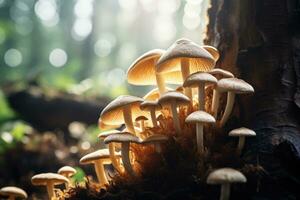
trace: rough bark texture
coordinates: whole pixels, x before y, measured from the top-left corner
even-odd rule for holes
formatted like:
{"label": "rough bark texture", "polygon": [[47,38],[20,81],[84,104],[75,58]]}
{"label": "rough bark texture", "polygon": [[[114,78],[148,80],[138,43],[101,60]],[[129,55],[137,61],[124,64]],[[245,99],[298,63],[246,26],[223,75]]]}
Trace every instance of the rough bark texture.
{"label": "rough bark texture", "polygon": [[[256,130],[257,138],[248,141],[248,148],[243,157],[253,162],[258,162],[268,171],[271,185],[286,183],[288,194],[292,193],[294,198],[299,198],[299,191],[295,188],[300,187],[300,93],[300,0],[212,0],[212,6],[208,12],[210,21],[207,28],[207,37],[205,42],[215,46],[220,50],[221,56],[216,66],[232,71],[237,76],[249,82],[255,89],[255,94],[251,96],[239,96],[237,101],[232,119],[236,116],[239,120],[236,126],[246,126]],[[289,199],[282,189],[282,199]]]}

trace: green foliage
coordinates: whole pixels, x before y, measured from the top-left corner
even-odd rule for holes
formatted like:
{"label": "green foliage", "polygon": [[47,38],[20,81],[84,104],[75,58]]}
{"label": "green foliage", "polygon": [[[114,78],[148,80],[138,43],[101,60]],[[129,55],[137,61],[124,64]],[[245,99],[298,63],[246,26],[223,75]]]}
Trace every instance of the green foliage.
{"label": "green foliage", "polygon": [[86,175],[84,171],[79,167],[75,167],[76,171],[77,171],[75,175],[72,176],[72,182],[77,183],[81,183],[85,181],[85,177]]}

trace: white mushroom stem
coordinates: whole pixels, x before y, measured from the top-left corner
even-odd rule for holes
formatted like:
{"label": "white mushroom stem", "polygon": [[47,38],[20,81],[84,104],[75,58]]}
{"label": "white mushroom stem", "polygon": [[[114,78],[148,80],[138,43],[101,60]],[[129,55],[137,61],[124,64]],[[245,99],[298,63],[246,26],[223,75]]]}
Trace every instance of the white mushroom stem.
{"label": "white mushroom stem", "polygon": [[199,110],[205,110],[205,83],[200,83],[200,85],[198,87],[198,96]]}
{"label": "white mushroom stem", "polygon": [[237,150],[237,155],[241,155],[241,153],[245,143],[245,136],[240,136],[239,139]]}
{"label": "white mushroom stem", "polygon": [[212,106],[212,108],[211,108],[214,118],[217,119],[218,110],[219,106],[220,95],[220,91],[219,93],[215,88],[213,91]]}
{"label": "white mushroom stem", "polygon": [[112,142],[108,144],[108,147],[111,161],[113,166],[119,173],[123,171],[122,170],[117,159],[115,155],[115,144]]}
{"label": "white mushroom stem", "polygon": [[166,92],[165,81],[162,74],[160,74],[156,73],[156,79],[157,85],[159,92],[160,95],[164,94]]}
{"label": "white mushroom stem", "polygon": [[[184,58],[182,59],[181,60],[181,68],[182,78],[184,82],[190,74],[189,61],[189,60]],[[187,88],[189,87],[185,88],[184,89],[184,94],[188,97],[190,98],[188,99],[192,99],[192,92],[191,88]]]}
{"label": "white mushroom stem", "polygon": [[223,185],[222,183],[221,189],[221,193],[220,200],[229,200],[230,196],[230,183],[224,183]]}
{"label": "white mushroom stem", "polygon": [[126,105],[123,109],[123,115],[125,124],[127,129],[130,133],[135,134],[135,131],[133,123],[132,118],[131,106],[130,105]]}
{"label": "white mushroom stem", "polygon": [[196,126],[196,135],[197,145],[197,149],[199,153],[203,153],[204,151],[203,136],[203,124],[201,123],[197,123]]}
{"label": "white mushroom stem", "polygon": [[108,182],[105,172],[103,162],[99,160],[95,161],[95,169],[97,177],[99,183],[103,185],[106,184],[108,184]]}
{"label": "white mushroom stem", "polygon": [[177,106],[175,101],[172,101],[170,105],[171,106],[171,110],[173,119],[173,124],[175,129],[176,135],[180,134],[181,130],[180,132],[180,123],[179,118],[177,112]]}
{"label": "white mushroom stem", "polygon": [[53,197],[57,198],[56,197],[54,190],[54,183],[51,181],[47,183],[47,191],[49,199],[50,200],[52,200]]}
{"label": "white mushroom stem", "polygon": [[131,176],[135,176],[135,173],[130,162],[130,156],[129,158],[130,148],[130,144],[129,142],[125,142],[123,143],[122,143],[121,147],[122,161],[126,172],[130,174]]}
{"label": "white mushroom stem", "polygon": [[236,93],[228,91],[230,92],[227,93],[227,101],[224,113],[220,122],[221,127],[224,126],[224,125],[227,121],[228,120],[233,108],[235,99],[235,94]]}

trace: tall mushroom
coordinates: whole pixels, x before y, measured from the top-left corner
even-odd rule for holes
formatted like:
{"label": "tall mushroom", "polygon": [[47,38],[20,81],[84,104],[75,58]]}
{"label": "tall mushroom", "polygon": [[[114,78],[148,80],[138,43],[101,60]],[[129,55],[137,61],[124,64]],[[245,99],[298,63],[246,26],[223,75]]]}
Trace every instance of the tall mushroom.
{"label": "tall mushroom", "polygon": [[155,148],[155,150],[157,153],[161,153],[161,143],[168,141],[169,137],[165,135],[155,134],[156,135],[152,135],[144,139],[141,143],[142,144],[154,144]]}
{"label": "tall mushroom", "polygon": [[[174,72],[181,72],[182,77],[182,81],[185,81],[188,76],[192,73],[200,71],[208,71],[212,69],[215,65],[215,61],[211,54],[206,50],[202,47],[191,41],[183,38],[178,40],[169,47],[162,55],[157,62],[156,66],[156,70],[158,74],[162,74]],[[192,100],[192,94],[190,88],[185,88],[185,94]]]}
{"label": "tall mushroom", "polygon": [[[216,68],[206,72],[215,76],[217,80],[219,80],[223,78],[233,78],[234,76],[231,72],[218,68]],[[217,118],[217,114],[219,106],[219,102],[220,94],[216,89],[215,87],[213,91],[212,105],[211,110],[213,114],[214,117]]]}
{"label": "tall mushroom", "polygon": [[164,107],[170,107],[173,119],[173,124],[175,129],[176,135],[180,134],[181,132],[180,122],[179,119],[177,111],[177,106],[182,105],[188,105],[190,104],[190,100],[188,97],[181,93],[173,91],[169,92],[167,92],[162,95],[158,100],[158,103],[162,105]]}
{"label": "tall mushroom", "polygon": [[142,98],[128,95],[123,95],[118,97],[108,104],[102,111],[100,116],[100,120],[110,125],[119,125],[125,123],[125,125],[128,131],[134,134],[135,134],[135,131],[132,118],[136,118],[138,116],[146,114],[139,110],[140,103],[144,101],[143,100]]}
{"label": "tall mushroom", "polygon": [[196,111],[192,113],[185,119],[186,124],[187,123],[196,123],[196,132],[197,148],[199,153],[203,153],[204,152],[203,131],[203,127],[205,123],[215,123],[215,118],[208,113],[207,113],[203,111]]}
{"label": "tall mushroom", "polygon": [[230,168],[221,168],[211,172],[207,178],[207,183],[210,184],[220,184],[222,185],[221,190],[220,200],[229,200],[230,196],[230,185],[233,183],[245,183],[247,180],[245,176],[240,172],[234,169]]}
{"label": "tall mushroom", "polygon": [[55,193],[54,190],[54,186],[66,183],[70,182],[69,181],[67,178],[59,174],[53,173],[41,173],[43,174],[34,175],[31,179],[32,184],[35,185],[42,185],[47,187],[47,191],[49,199],[50,200],[55,199],[57,198]]}
{"label": "tall mushroom", "polygon": [[235,137],[239,137],[239,140],[237,150],[237,155],[240,155],[244,146],[245,142],[245,138],[247,137],[251,137],[256,136],[256,133],[252,130],[244,127],[240,127],[242,128],[239,128],[232,130],[229,132],[229,136]]}
{"label": "tall mushroom", "polygon": [[158,123],[157,125],[156,112],[156,110],[160,110],[161,109],[161,105],[156,101],[145,101],[141,103],[140,108],[142,110],[150,112],[151,120],[153,127],[157,127]]}
{"label": "tall mushroom", "polygon": [[27,199],[28,196],[26,192],[22,189],[17,187],[11,186],[7,186],[0,189],[0,195],[5,196],[9,197],[8,198],[8,200],[14,200],[18,198],[21,199]]}
{"label": "tall mushroom", "polygon": [[198,72],[194,73],[189,76],[188,76],[183,85],[183,87],[188,87],[192,88],[193,87],[197,87],[198,89],[198,96],[199,110],[205,110],[205,85],[208,84],[215,84],[217,83],[217,79],[212,75],[208,73],[202,72]]}
{"label": "tall mushroom", "polygon": [[69,187],[69,182],[71,182],[70,178],[75,174],[76,174],[77,170],[72,167],[68,166],[63,166],[65,167],[62,167],[58,170],[58,174],[62,175],[68,179],[70,181],[66,183],[65,184],[65,188],[68,189]]}
{"label": "tall mushroom", "polygon": [[128,132],[123,132],[120,134],[114,134],[107,136],[104,140],[105,143],[108,144],[112,142],[117,143],[121,143],[121,151],[122,161],[126,172],[130,174],[131,176],[135,176],[136,175],[134,171],[130,162],[130,155],[129,157],[130,151],[130,143],[140,143],[141,141],[141,139],[135,136]]}
{"label": "tall mushroom", "polygon": [[242,94],[253,93],[254,91],[253,87],[251,85],[244,81],[240,79],[234,78],[225,78],[218,81],[217,88],[218,92],[228,92],[227,95],[227,101],[224,113],[220,122],[220,125],[223,126],[227,121],[232,111],[234,105],[235,97],[236,94]]}

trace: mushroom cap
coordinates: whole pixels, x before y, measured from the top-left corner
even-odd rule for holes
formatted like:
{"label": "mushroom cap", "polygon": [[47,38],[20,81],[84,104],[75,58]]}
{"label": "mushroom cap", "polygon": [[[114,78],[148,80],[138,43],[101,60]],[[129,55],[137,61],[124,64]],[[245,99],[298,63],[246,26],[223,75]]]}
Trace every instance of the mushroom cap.
{"label": "mushroom cap", "polygon": [[25,199],[28,197],[27,193],[22,189],[17,187],[11,186],[7,186],[0,189],[0,195],[7,196],[12,196],[19,197]]}
{"label": "mushroom cap", "polygon": [[210,184],[217,184],[234,183],[245,183],[247,180],[245,176],[240,172],[234,169],[230,168],[220,168],[222,169],[218,169],[210,173],[208,177],[207,178],[207,183]]}
{"label": "mushroom cap", "polygon": [[244,127],[240,127],[242,128],[239,128],[232,130],[229,132],[229,136],[237,137],[242,136],[256,136],[256,133],[252,130]]}
{"label": "mushroom cap", "polygon": [[62,174],[60,175],[67,173],[71,175],[72,173],[72,175],[76,173],[77,172],[76,169],[72,168],[74,167],[68,166],[63,166],[65,167],[61,167],[58,171],[58,174]]}
{"label": "mushroom cap", "polygon": [[[154,88],[145,95],[144,95],[143,99],[150,101],[156,101],[160,96],[160,94],[158,88]],[[173,89],[166,87],[167,92],[168,91],[170,91]]]}
{"label": "mushroom cap", "polygon": [[142,144],[155,143],[159,143],[168,141],[169,137],[165,135],[157,134],[153,135],[152,135],[146,138],[141,142]]}
{"label": "mushroom cap", "polygon": [[48,182],[52,182],[55,185],[64,184],[62,183],[67,183],[70,181],[67,178],[59,174],[53,173],[43,173],[35,175],[31,178],[32,185],[47,185]]}
{"label": "mushroom cap", "polygon": [[138,122],[139,121],[144,121],[148,120],[148,118],[142,115],[142,116],[137,117],[137,118],[134,120]]}
{"label": "mushroom cap", "polygon": [[197,72],[188,76],[183,85],[183,87],[197,87],[202,83],[215,84],[217,83],[217,79],[212,75],[208,73],[202,72]]}
{"label": "mushroom cap", "polygon": [[[80,159],[80,164],[88,164],[93,163],[98,160],[104,161],[106,163],[110,163],[110,157],[109,150],[107,149],[102,149],[95,151],[84,156]],[[120,153],[116,152],[115,155],[116,156],[120,157],[121,156]]]}
{"label": "mushroom cap", "polygon": [[115,134],[117,134],[122,133],[118,130],[108,130],[110,131],[101,132],[100,135],[99,133],[97,137],[99,138],[103,138],[103,139],[110,135]]}
{"label": "mushroom cap", "polygon": [[149,111],[155,109],[155,110],[159,110],[161,109],[161,105],[156,101],[145,101],[141,103],[140,108],[142,110]]}
{"label": "mushroom cap", "polygon": [[211,54],[215,61],[217,61],[218,60],[220,56],[219,52],[215,47],[208,45],[203,45],[202,47]]}
{"label": "mushroom cap", "polygon": [[220,76],[223,78],[232,78],[235,76],[230,72],[219,68],[215,68],[207,72],[208,73],[213,75]]}
{"label": "mushroom cap", "polygon": [[156,66],[157,73],[165,73],[177,71],[181,71],[181,59],[185,58],[189,60],[190,65],[190,72],[193,73],[199,71],[207,71],[213,68],[215,64],[215,61],[212,55],[206,50],[202,47],[191,41],[187,39],[179,39],[166,50],[159,59]]}
{"label": "mushroom cap", "polygon": [[120,125],[112,125],[104,123],[101,119],[100,117],[98,120],[98,125],[99,129],[104,130],[115,129],[120,127]]}
{"label": "mushroom cap", "polygon": [[253,93],[254,92],[254,88],[249,84],[243,80],[242,79],[234,78],[225,78],[220,80],[219,80],[217,84],[217,90],[221,92],[228,92],[228,91],[237,93],[238,94],[249,93]]}
{"label": "mushroom cap", "polygon": [[158,103],[162,105],[163,106],[168,105],[171,103],[169,102],[174,102],[174,100],[177,104],[181,105],[185,105],[190,103],[190,99],[186,96],[183,94],[179,92],[174,91],[170,91],[165,93],[158,99]]}
{"label": "mushroom cap", "polygon": [[119,125],[124,123],[123,112],[123,108],[128,105],[132,105],[131,106],[132,117],[135,118],[138,116],[148,114],[143,112],[139,109],[140,103],[144,101],[142,98],[128,95],[121,95],[115,99],[111,102],[102,110],[100,118],[104,123],[106,123],[110,125]]}
{"label": "mushroom cap", "polygon": [[216,121],[214,117],[208,113],[204,111],[194,111],[194,112],[187,116],[187,118],[185,120],[186,123],[215,123]]}
{"label": "mushroom cap", "polygon": [[122,132],[122,134],[115,134],[107,136],[104,140],[104,144],[105,143],[107,144],[111,142],[122,143],[130,142],[135,143],[140,143],[141,141],[142,140],[138,137],[128,132]]}

